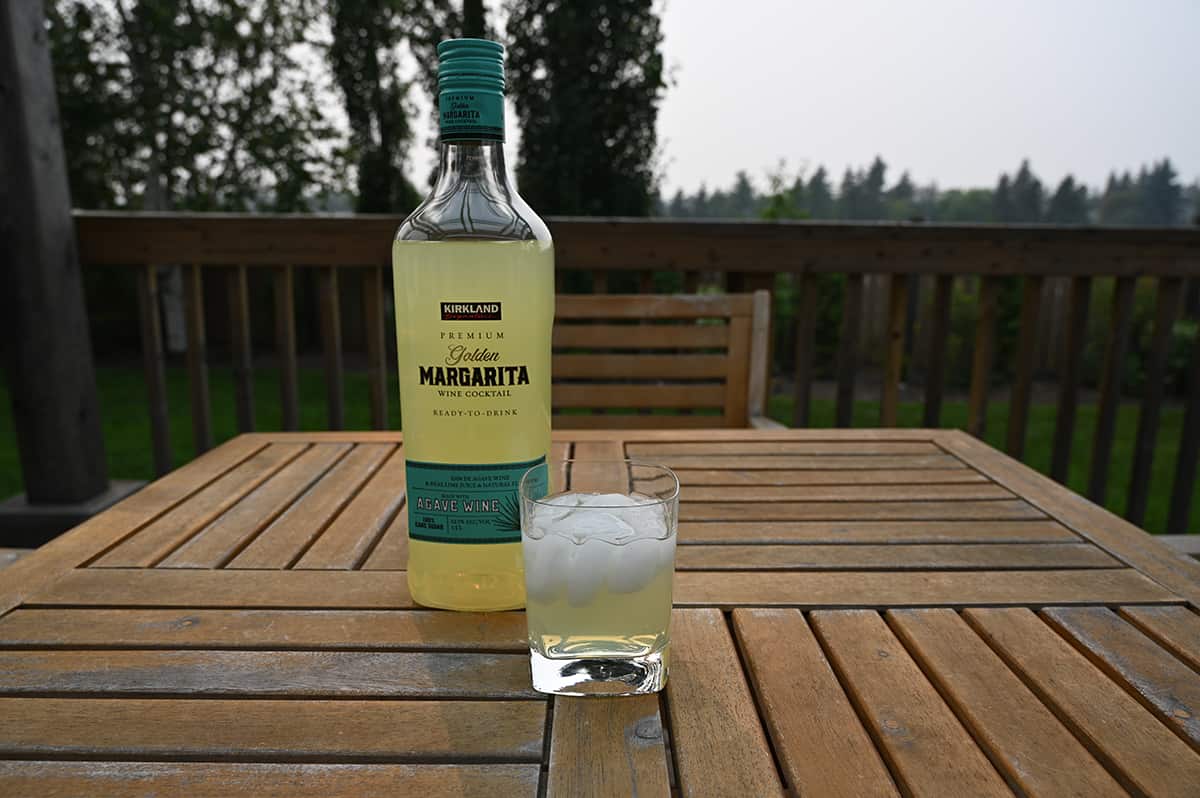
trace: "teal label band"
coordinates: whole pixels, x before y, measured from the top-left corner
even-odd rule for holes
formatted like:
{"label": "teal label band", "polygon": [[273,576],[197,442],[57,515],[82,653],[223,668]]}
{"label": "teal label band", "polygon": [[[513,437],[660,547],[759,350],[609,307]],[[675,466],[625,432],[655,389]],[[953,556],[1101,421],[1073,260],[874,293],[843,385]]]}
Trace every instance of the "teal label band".
{"label": "teal label band", "polygon": [[442,91],[439,96],[440,136],[443,141],[466,140],[504,141],[504,101],[501,93],[486,91]]}
{"label": "teal label band", "polygon": [[[521,477],[529,469],[546,461],[544,456],[530,461],[498,464],[447,464],[406,460],[407,506],[410,538],[425,541],[462,544],[487,544],[519,542],[521,538],[518,487]],[[536,495],[545,495],[546,487],[535,485]],[[546,469],[540,469],[538,474],[544,483]]]}

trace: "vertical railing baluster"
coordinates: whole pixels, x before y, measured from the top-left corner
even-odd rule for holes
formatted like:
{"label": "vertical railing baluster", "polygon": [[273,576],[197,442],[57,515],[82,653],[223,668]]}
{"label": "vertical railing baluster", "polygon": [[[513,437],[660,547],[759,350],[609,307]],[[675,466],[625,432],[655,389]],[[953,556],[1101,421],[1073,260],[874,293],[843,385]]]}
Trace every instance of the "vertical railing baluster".
{"label": "vertical railing baluster", "polygon": [[320,319],[324,361],[328,417],[328,425],[331,430],[341,430],[344,426],[344,374],[341,329],[339,280],[337,267],[322,267],[319,271]]}
{"label": "vertical railing baluster", "polygon": [[1071,279],[1066,337],[1059,372],[1059,388],[1056,412],[1054,440],[1050,472],[1050,477],[1063,484],[1068,484],[1071,454],[1079,396],[1079,390],[1086,339],[1092,280],[1091,276],[1079,276]]}
{"label": "vertical railing baluster", "polygon": [[977,437],[983,437],[986,427],[987,408],[994,357],[997,296],[1000,284],[998,277],[986,276],[981,279],[978,304],[978,317],[976,326],[970,383],[967,432]]}
{"label": "vertical railing baluster", "polygon": [[168,403],[166,386],[162,329],[158,302],[157,267],[152,264],[138,268],[138,296],[143,358],[143,365],[148,397],[155,475],[162,476],[172,469],[172,456],[169,425]]}
{"label": "vertical railing baluster", "polygon": [[1193,349],[1188,371],[1187,397],[1172,490],[1167,532],[1171,534],[1184,534],[1188,532],[1191,506],[1197,471],[1197,459],[1200,454],[1200,333],[1192,341]]}
{"label": "vertical railing baluster", "polygon": [[252,432],[255,428],[255,415],[253,385],[253,360],[246,266],[237,266],[232,269],[227,277],[228,300],[230,323],[230,346],[232,357],[236,413],[239,432]]}
{"label": "vertical railing baluster", "polygon": [[274,307],[276,332],[275,341],[280,363],[280,386],[283,429],[289,431],[299,430],[298,375],[294,301],[294,274],[292,266],[284,266],[277,269],[274,275]]}
{"label": "vertical railing baluster", "polygon": [[884,366],[881,390],[880,417],[880,425],[886,427],[895,427],[898,421],[899,389],[903,367],[905,332],[908,304],[909,276],[904,274],[891,274],[889,280],[888,307],[886,338],[886,360]]}
{"label": "vertical railing baluster", "polygon": [[863,300],[864,274],[854,273],[847,276],[838,352],[835,421],[836,427],[848,427],[852,425],[853,417],[855,386]]}
{"label": "vertical railing baluster", "polygon": [[795,323],[795,371],[793,427],[808,427],[811,422],[811,397],[815,343],[817,296],[817,276],[809,271],[796,275],[796,295],[794,303]]}
{"label": "vertical railing baluster", "polygon": [[1164,277],[1159,280],[1156,304],[1155,320],[1149,359],[1146,370],[1145,383],[1134,448],[1134,456],[1125,518],[1135,524],[1142,525],[1148,501],[1150,477],[1156,441],[1159,429],[1160,415],[1173,327],[1179,312],[1183,280],[1177,277]]}
{"label": "vertical railing baluster", "polygon": [[701,273],[696,270],[689,270],[684,272],[683,284],[685,293],[694,294],[698,292],[700,285],[700,279]]}
{"label": "vertical railing baluster", "polygon": [[604,294],[608,292],[608,274],[606,271],[597,269],[592,271],[592,292],[595,294]]}
{"label": "vertical railing baluster", "polygon": [[187,323],[187,352],[193,433],[196,455],[200,454],[212,448],[213,442],[207,361],[202,266],[198,264],[187,266],[185,292]]}
{"label": "vertical railing baluster", "polygon": [[929,337],[929,347],[925,391],[923,422],[924,426],[930,428],[939,428],[944,390],[945,372],[945,365],[954,279],[953,275],[943,274],[936,277],[935,289],[931,315],[932,328]]}
{"label": "vertical railing baluster", "polygon": [[639,288],[639,293],[646,294],[651,294],[655,293],[654,278],[654,272],[651,270],[640,270],[638,274]]}
{"label": "vertical railing baluster", "polygon": [[1045,278],[1040,275],[1029,275],[1024,278],[1019,326],[1019,334],[1006,435],[1006,449],[1009,455],[1017,459],[1023,459],[1029,415],[1041,306]]}
{"label": "vertical railing baluster", "polygon": [[1125,364],[1124,359],[1131,329],[1136,279],[1131,277],[1119,277],[1115,283],[1110,324],[1111,332],[1106,348],[1100,391],[1089,479],[1088,498],[1101,506],[1105,503],[1109,470],[1118,411],[1120,406],[1122,377]]}
{"label": "vertical railing baluster", "polygon": [[386,429],[388,422],[387,369],[386,342],[384,323],[384,314],[382,268],[372,267],[364,271],[363,282],[364,319],[369,381],[369,400],[371,424],[374,429]]}

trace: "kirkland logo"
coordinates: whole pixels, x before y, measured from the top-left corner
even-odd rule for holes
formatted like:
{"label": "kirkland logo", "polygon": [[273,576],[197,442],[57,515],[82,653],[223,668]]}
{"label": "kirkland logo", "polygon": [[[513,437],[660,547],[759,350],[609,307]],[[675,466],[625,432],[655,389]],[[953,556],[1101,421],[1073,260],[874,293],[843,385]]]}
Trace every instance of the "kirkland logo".
{"label": "kirkland logo", "polygon": [[445,321],[465,321],[501,320],[501,302],[475,302],[469,303],[441,302],[441,319]]}

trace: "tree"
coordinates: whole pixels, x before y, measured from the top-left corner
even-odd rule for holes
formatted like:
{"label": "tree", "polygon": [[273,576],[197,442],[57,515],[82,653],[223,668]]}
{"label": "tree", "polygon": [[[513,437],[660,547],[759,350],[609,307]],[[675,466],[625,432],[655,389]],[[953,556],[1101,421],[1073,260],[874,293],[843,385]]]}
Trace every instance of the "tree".
{"label": "tree", "polygon": [[1016,221],[1016,212],[1011,182],[1007,174],[1001,174],[992,196],[992,204],[991,219],[997,222],[1006,223]]}
{"label": "tree", "polygon": [[886,163],[877,155],[861,179],[858,213],[858,218],[866,220],[879,220],[885,218],[884,199],[884,188],[886,181]]}
{"label": "tree", "polygon": [[811,218],[818,219],[829,219],[834,217],[834,199],[825,168],[821,165],[813,174],[808,182],[806,191],[807,195],[807,209]]}
{"label": "tree", "polygon": [[1141,211],[1139,194],[1134,185],[1132,175],[1127,171],[1121,175],[1110,173],[1099,206],[1099,220],[1102,224],[1117,225],[1141,224]]}
{"label": "tree", "polygon": [[689,216],[686,200],[682,190],[677,190],[674,195],[666,210],[666,215],[669,217],[681,218]]}
{"label": "tree", "polygon": [[[419,76],[425,91],[436,99],[436,42],[451,32],[457,32],[464,23],[445,1],[399,3],[395,0],[334,0],[329,4],[332,36],[328,58],[343,99],[349,126],[349,159],[357,165],[357,212],[408,212],[420,201],[420,194],[405,175],[413,133],[409,118],[412,112],[408,97],[413,80],[401,77],[401,48],[407,44],[419,64]],[[467,1],[473,32],[483,33],[482,5]]]}
{"label": "tree", "polygon": [[1046,214],[1046,221],[1061,224],[1083,224],[1089,222],[1088,207],[1088,191],[1086,185],[1076,184],[1072,176],[1067,175],[1060,183],[1049,201]]}
{"label": "tree", "polygon": [[859,211],[861,206],[859,179],[852,169],[848,167],[844,172],[838,193],[836,208],[837,212],[837,218],[846,219],[860,219]]}
{"label": "tree", "polygon": [[509,0],[507,25],[509,89],[523,131],[517,174],[522,193],[540,212],[553,214],[646,215],[651,209],[651,198],[655,184],[656,122],[659,102],[666,85],[661,49],[662,35],[653,0],[609,0],[603,3],[568,3],[561,0]]}
{"label": "tree", "polygon": [[117,0],[103,4],[78,0],[58,0],[47,9],[73,194],[83,203],[102,206],[240,210],[263,207],[280,211],[303,209],[314,196],[336,184],[337,171],[328,153],[336,133],[318,109],[315,83],[297,56],[316,10],[314,0],[246,0],[236,3],[197,3],[184,0]]}
{"label": "tree", "polygon": [[1168,158],[1154,164],[1148,171],[1144,170],[1139,176],[1139,191],[1141,195],[1142,223],[1152,225],[1175,225],[1181,220],[1183,208],[1183,190],[1177,180],[1177,175]]}
{"label": "tree", "polygon": [[1042,183],[1032,172],[1028,160],[1024,160],[1012,182],[1012,204],[1014,217],[1011,221],[1024,222],[1039,222],[1042,218],[1045,195]]}

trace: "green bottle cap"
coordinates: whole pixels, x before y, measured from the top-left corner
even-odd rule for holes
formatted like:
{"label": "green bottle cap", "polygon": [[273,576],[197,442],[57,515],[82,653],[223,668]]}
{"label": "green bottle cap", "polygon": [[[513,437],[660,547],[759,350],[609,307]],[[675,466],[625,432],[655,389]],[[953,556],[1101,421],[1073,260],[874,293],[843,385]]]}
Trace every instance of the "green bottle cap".
{"label": "green bottle cap", "polygon": [[440,135],[441,141],[479,140],[504,141],[504,95],[505,83],[503,61],[504,48],[499,43],[482,39],[462,38],[442,41],[436,49],[439,57],[438,96]]}

